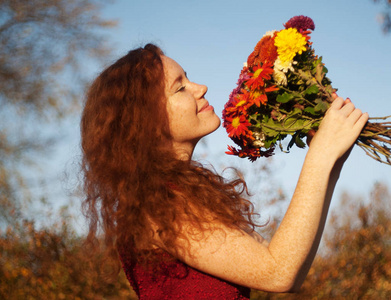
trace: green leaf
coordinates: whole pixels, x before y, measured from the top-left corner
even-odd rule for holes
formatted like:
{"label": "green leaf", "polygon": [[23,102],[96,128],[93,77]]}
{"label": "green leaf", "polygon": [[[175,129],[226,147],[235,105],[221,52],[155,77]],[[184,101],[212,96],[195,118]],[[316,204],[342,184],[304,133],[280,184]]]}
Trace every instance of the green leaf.
{"label": "green leaf", "polygon": [[266,135],[270,137],[274,137],[278,136],[279,132],[279,124],[274,122],[272,118],[270,118],[264,125],[266,126],[262,126],[263,125],[261,122],[262,129],[262,130],[265,134]]}
{"label": "green leaf", "polygon": [[293,135],[290,141],[287,146],[287,147],[288,152],[290,148],[292,148],[295,143],[295,140]]}
{"label": "green leaf", "polygon": [[284,124],[283,124],[286,130],[290,132],[294,132],[302,128],[304,124],[304,120],[296,117],[289,117],[291,118],[286,118]]}
{"label": "green leaf", "polygon": [[315,112],[321,113],[325,113],[327,110],[329,106],[327,102],[323,101],[319,101],[319,103],[315,106],[314,111],[315,109]]}
{"label": "green leaf", "polygon": [[268,140],[264,141],[264,148],[268,149],[269,148],[275,144],[277,140],[277,137],[276,139],[270,140]]}
{"label": "green leaf", "polygon": [[315,116],[319,114],[316,112],[315,111],[314,107],[309,107],[311,106],[307,107],[304,109],[304,112],[308,113]]}
{"label": "green leaf", "polygon": [[312,85],[308,87],[304,92],[304,94],[308,95],[309,94],[315,94],[319,93],[319,89],[318,86],[314,85]]}
{"label": "green leaf", "polygon": [[278,95],[276,101],[280,103],[286,103],[293,99],[294,97],[293,95],[285,92],[284,94],[280,95]]}
{"label": "green leaf", "polygon": [[294,140],[297,147],[301,148],[305,148],[306,145],[300,137],[300,136],[298,133],[296,136],[295,134],[295,138]]}

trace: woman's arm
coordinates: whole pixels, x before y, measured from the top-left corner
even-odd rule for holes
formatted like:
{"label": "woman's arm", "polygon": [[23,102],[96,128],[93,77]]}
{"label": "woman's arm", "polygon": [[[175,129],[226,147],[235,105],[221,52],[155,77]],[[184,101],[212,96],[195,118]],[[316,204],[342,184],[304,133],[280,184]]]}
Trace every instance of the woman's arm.
{"label": "woman's arm", "polygon": [[275,234],[268,245],[258,238],[253,237],[239,230],[233,230],[221,224],[214,224],[214,230],[204,233],[203,238],[195,240],[189,238],[190,242],[189,253],[183,253],[181,259],[191,266],[210,274],[241,285],[265,291],[282,292],[294,290],[300,286],[307,273],[317,249],[323,229],[331,197],[343,163],[347,156],[349,151],[368,119],[368,115],[355,108],[349,101],[345,102],[341,98],[337,98],[331,106],[312,141],[303,166],[297,186],[285,216]]}
{"label": "woman's arm", "polygon": [[[338,97],[328,112],[318,132],[313,139],[305,160],[294,195],[286,214],[280,226],[269,245],[269,249],[273,256],[278,255],[279,259],[286,260],[293,254],[295,258],[291,264],[285,266],[287,270],[286,274],[292,274],[292,278],[288,279],[287,284],[292,283],[291,289],[296,290],[300,287],[306,276],[317,250],[323,231],[331,198],[343,164],[350,152],[352,146],[368,119],[368,114],[363,114],[349,101],[344,101]],[[290,239],[295,234],[295,240]]]}

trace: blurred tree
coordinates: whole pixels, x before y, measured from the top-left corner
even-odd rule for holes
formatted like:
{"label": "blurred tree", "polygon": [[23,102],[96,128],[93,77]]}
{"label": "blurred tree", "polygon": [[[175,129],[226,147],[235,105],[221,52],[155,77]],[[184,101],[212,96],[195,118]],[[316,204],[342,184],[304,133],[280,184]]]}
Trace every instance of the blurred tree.
{"label": "blurred tree", "polygon": [[383,10],[378,16],[380,22],[384,33],[389,33],[391,30],[391,0],[372,0],[376,3],[381,3],[384,5],[384,9]]}
{"label": "blurred tree", "polygon": [[116,22],[104,20],[101,16],[101,10],[106,0],[0,0],[0,196],[0,222],[9,222],[19,216],[21,200],[29,197],[25,173],[22,177],[20,170],[36,160],[36,155],[47,149],[53,141],[53,136],[45,133],[49,124],[62,119],[78,107],[88,72],[89,63],[103,58],[109,54],[109,49],[104,42],[104,29],[114,26]]}

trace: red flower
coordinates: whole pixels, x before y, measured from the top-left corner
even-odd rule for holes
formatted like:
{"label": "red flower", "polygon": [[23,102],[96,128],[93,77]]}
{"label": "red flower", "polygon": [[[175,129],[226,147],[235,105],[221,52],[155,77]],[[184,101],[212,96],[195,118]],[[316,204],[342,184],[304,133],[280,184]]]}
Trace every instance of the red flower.
{"label": "red flower", "polygon": [[247,115],[247,110],[252,104],[253,106],[253,100],[251,97],[250,93],[246,90],[242,89],[240,93],[235,94],[235,96],[227,103],[225,105],[223,112],[223,126],[226,128],[230,123],[234,117],[241,115]]}
{"label": "red flower", "polygon": [[264,93],[258,92],[254,92],[253,95],[252,103],[256,105],[258,107],[260,107],[261,103],[263,105],[266,105],[268,98],[267,100],[267,95]]}
{"label": "red flower", "polygon": [[247,157],[250,161],[254,162],[257,158],[262,157],[268,157],[272,156],[274,151],[274,146],[269,149],[265,151],[263,151],[257,148],[246,147],[240,150],[237,149],[231,146],[228,146],[228,151],[224,152],[229,155],[234,155],[238,156],[242,158],[246,158]]}
{"label": "red flower", "polygon": [[246,111],[248,107],[252,105],[252,98],[251,93],[244,89],[242,89],[240,94],[238,94],[235,100],[237,100],[233,103],[237,109],[242,112]]}
{"label": "red flower", "polygon": [[260,88],[264,87],[265,83],[264,80],[270,80],[271,78],[271,74],[273,74],[273,64],[269,62],[267,62],[262,65],[263,66],[259,65],[254,66],[253,71],[253,72],[248,74],[252,77],[246,82],[247,87],[253,91]]}
{"label": "red flower", "polygon": [[227,118],[227,124],[226,129],[229,137],[237,137],[239,138],[241,136],[248,137],[252,135],[250,131],[249,133],[248,127],[251,125],[243,114],[242,115],[231,118]]}
{"label": "red flower", "polygon": [[278,89],[275,85],[268,87],[262,87],[258,89],[252,93],[252,103],[250,104],[255,104],[259,108],[261,104],[265,106],[268,100],[267,93],[270,92],[278,90]]}

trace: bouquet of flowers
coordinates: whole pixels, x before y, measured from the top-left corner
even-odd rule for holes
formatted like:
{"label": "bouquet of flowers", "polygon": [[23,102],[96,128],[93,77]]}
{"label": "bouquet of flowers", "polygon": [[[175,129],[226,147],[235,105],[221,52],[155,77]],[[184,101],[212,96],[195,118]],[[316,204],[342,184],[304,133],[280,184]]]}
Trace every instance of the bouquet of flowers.
{"label": "bouquet of flowers", "polygon": [[[229,136],[240,148],[229,146],[227,154],[231,154],[254,161],[259,157],[273,155],[276,143],[284,151],[281,141],[290,135],[291,139],[287,146],[287,151],[295,145],[301,148],[305,147],[303,139],[310,132],[318,128],[333,99],[332,94],[336,91],[331,85],[331,80],[326,77],[327,69],[322,61],[322,57],[317,57],[310,41],[310,33],[316,28],[311,18],[303,16],[292,17],[284,26],[284,30],[267,32],[257,44],[247,60],[240,74],[237,86],[231,93],[223,111],[223,125],[226,129]],[[382,122],[374,123],[368,122],[356,142],[371,157],[381,162],[391,165],[391,122]],[[386,120],[389,116],[382,118],[369,118]]]}

